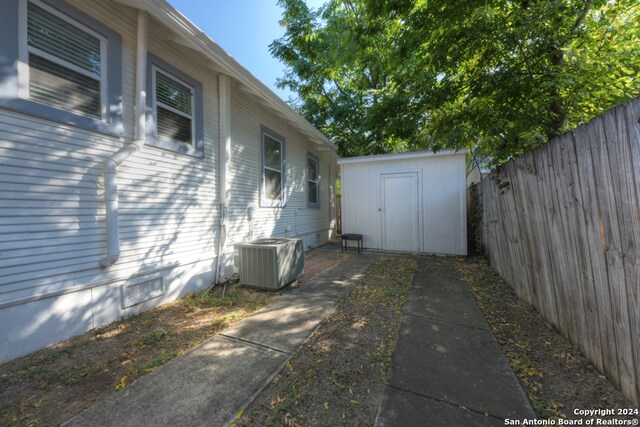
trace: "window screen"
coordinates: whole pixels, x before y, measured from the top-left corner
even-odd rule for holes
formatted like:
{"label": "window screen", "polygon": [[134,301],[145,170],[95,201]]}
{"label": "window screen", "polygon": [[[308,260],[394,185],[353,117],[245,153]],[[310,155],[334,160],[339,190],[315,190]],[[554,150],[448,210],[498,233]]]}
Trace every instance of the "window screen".
{"label": "window screen", "polygon": [[163,72],[156,70],[155,75],[155,90],[157,137],[163,139],[191,144],[193,143],[193,88],[182,83],[171,77]]}
{"label": "window screen", "polygon": [[271,200],[282,200],[282,143],[276,139],[267,134],[263,134],[263,150],[264,168],[263,172],[264,192],[264,198]]}
{"label": "window screen", "polygon": [[29,68],[29,97],[34,100],[97,118],[101,116],[102,97],[101,92],[102,85],[101,40],[94,36],[39,6],[29,1],[27,8],[27,41]]}
{"label": "window screen", "polygon": [[317,206],[319,198],[318,195],[319,190],[318,181],[318,172],[319,164],[318,160],[315,156],[308,154],[307,159],[307,186],[308,204]]}

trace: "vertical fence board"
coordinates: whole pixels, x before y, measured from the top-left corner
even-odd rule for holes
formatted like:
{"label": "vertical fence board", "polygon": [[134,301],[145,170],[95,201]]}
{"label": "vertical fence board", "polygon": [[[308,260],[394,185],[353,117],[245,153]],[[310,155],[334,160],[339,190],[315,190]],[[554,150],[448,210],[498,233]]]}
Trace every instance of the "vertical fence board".
{"label": "vertical fence board", "polygon": [[518,185],[515,179],[515,173],[513,163],[505,165],[504,172],[504,176],[509,185],[505,187],[503,197],[509,208],[508,215],[504,220],[509,222],[510,236],[510,252],[512,256],[512,271],[514,283],[517,283],[518,293],[519,297],[530,302],[531,294],[528,287],[528,273],[524,267],[526,263],[525,237],[523,236],[521,224],[522,220],[521,210],[517,201],[518,195]]}
{"label": "vertical fence board", "polygon": [[596,301],[598,320],[600,331],[604,371],[615,384],[619,384],[617,361],[614,342],[613,320],[611,316],[608,287],[609,283],[606,265],[603,230],[603,225],[597,199],[596,183],[592,152],[592,143],[596,139],[595,130],[592,122],[589,127],[582,126],[576,130],[576,149],[580,166],[580,175],[584,205],[587,239],[591,256],[593,289],[594,297]]}
{"label": "vertical fence board", "polygon": [[531,273],[531,282],[529,287],[531,294],[531,304],[541,313],[547,318],[551,317],[550,310],[545,301],[543,290],[543,284],[546,279],[543,270],[539,268],[530,268],[530,266],[537,265],[542,265],[542,259],[540,237],[538,230],[538,219],[536,215],[536,204],[531,196],[534,191],[536,179],[535,170],[533,166],[531,153],[525,153],[518,165],[520,172],[517,179],[521,184],[520,203],[522,203],[524,214],[524,222],[527,232],[527,241],[530,258],[530,262],[526,267]]}
{"label": "vertical fence board", "polygon": [[640,401],[640,97],[628,105],[614,109],[575,130],[575,134],[566,134],[551,141],[542,147],[512,160],[481,182],[482,220],[482,243],[494,268],[510,283],[518,295],[532,305],[574,343],[637,405]]}
{"label": "vertical fence board", "polygon": [[[627,143],[626,127],[618,128],[617,116],[623,114],[622,107],[618,107],[609,113],[603,116],[606,142],[605,147],[609,163],[610,179],[610,187],[607,201],[612,207],[612,215],[607,228],[612,234],[608,253],[614,261],[616,274],[614,282],[610,280],[612,304],[617,341],[617,352],[619,364],[621,388],[626,395],[635,395],[635,369],[631,337],[625,261],[628,244],[633,246],[634,236],[629,236],[626,230],[632,230],[631,219],[629,215],[624,213],[628,210],[629,197],[633,197],[628,190],[628,178],[632,172],[627,169],[627,154],[623,148]],[[610,190],[615,187],[615,191]]]}
{"label": "vertical fence board", "polygon": [[620,249],[620,236],[617,227],[617,210],[613,194],[614,184],[611,175],[605,127],[605,116],[600,116],[594,120],[595,139],[591,141],[593,163],[596,174],[595,189],[601,216],[601,230],[602,246],[605,256],[608,279],[608,285],[603,294],[603,298],[608,299],[607,316],[612,319],[613,333],[611,337],[612,345],[614,349],[613,354],[618,360],[618,376],[623,377],[625,370],[619,347],[620,323],[623,317],[618,286],[625,281],[624,271],[621,260]]}
{"label": "vertical fence board", "polygon": [[578,271],[577,252],[575,245],[575,239],[571,232],[575,227],[576,220],[571,208],[572,199],[569,167],[562,153],[571,146],[572,134],[565,134],[554,141],[550,146],[553,162],[554,179],[556,190],[556,196],[558,200],[558,213],[561,220],[562,236],[562,246],[561,250],[565,255],[564,260],[565,264],[564,273],[564,287],[568,306],[566,310],[570,316],[571,323],[569,333],[570,339],[582,346],[586,338],[584,330],[584,309],[582,305],[581,288],[579,283],[580,275]]}
{"label": "vertical fence board", "polygon": [[549,258],[551,255],[549,248],[547,229],[542,212],[542,202],[539,187],[539,181],[542,179],[535,162],[534,153],[528,153],[528,155],[523,159],[527,168],[530,172],[527,181],[531,208],[533,215],[532,227],[535,231],[534,244],[536,252],[537,251],[539,263],[535,265],[539,267],[534,269],[538,271],[538,281],[534,284],[539,288],[538,295],[538,309],[543,313],[547,313],[546,318],[557,328],[559,324],[557,308],[552,287],[553,280],[549,266],[550,262]]}
{"label": "vertical fence board", "polygon": [[559,310],[562,314],[564,321],[561,327],[572,342],[577,342],[577,330],[574,307],[574,292],[570,270],[572,253],[567,245],[567,238],[566,234],[567,227],[566,220],[563,216],[564,211],[563,200],[566,191],[562,186],[561,177],[562,173],[557,151],[560,138],[549,143],[545,148],[546,159],[548,163],[546,167],[548,188],[552,207],[551,213],[551,219],[553,250],[553,258],[556,262],[556,283],[561,283],[561,286],[555,286],[562,305]]}
{"label": "vertical fence board", "polygon": [[[578,245],[580,241],[578,227],[581,222],[582,214],[577,204],[576,190],[577,182],[572,170],[572,164],[575,164],[574,137],[574,133],[566,133],[558,146],[558,156],[562,165],[562,187],[564,191],[563,211],[566,227],[565,234],[570,252],[571,271],[569,277],[572,288],[572,303],[574,307],[577,337],[578,342],[581,348],[586,349],[591,338],[587,327],[586,310],[584,294],[584,284],[582,272],[585,268],[585,260],[580,257],[581,251]],[[589,350],[583,352],[590,354]]]}
{"label": "vertical fence board", "polygon": [[536,270],[528,267],[537,263],[536,257],[537,253],[534,246],[534,242],[532,225],[533,219],[527,201],[527,195],[528,191],[527,184],[527,171],[524,163],[519,163],[513,162],[511,165],[511,181],[517,206],[518,220],[522,248],[521,253],[523,258],[520,267],[520,273],[524,281],[523,285],[526,295],[525,301],[534,306],[537,306],[537,290],[535,286],[538,279]]}
{"label": "vertical fence board", "polygon": [[582,321],[581,346],[584,352],[600,371],[604,370],[603,366],[596,298],[592,282],[592,274],[591,255],[588,248],[589,243],[585,231],[587,227],[585,220],[584,203],[582,197],[582,188],[578,171],[578,163],[575,144],[575,138],[571,134],[571,138],[566,141],[563,152],[563,157],[569,173],[569,188],[570,200],[568,205],[570,216],[575,222],[571,228],[572,234],[571,238],[575,244],[575,257],[577,264],[577,277],[581,301],[580,305],[582,310]]}
{"label": "vertical fence board", "polygon": [[545,159],[545,152],[539,150],[534,153],[535,164],[539,175],[538,186],[538,191],[540,195],[541,205],[541,218],[544,230],[546,234],[546,245],[545,249],[548,255],[546,267],[549,271],[550,281],[546,290],[549,299],[555,308],[557,315],[557,322],[556,326],[562,331],[566,331],[568,323],[564,309],[565,305],[560,287],[555,285],[562,281],[558,270],[563,268],[556,256],[558,235],[557,234],[557,227],[554,226],[554,219],[553,215],[554,209],[551,192],[548,160]]}
{"label": "vertical fence board", "polygon": [[629,246],[625,259],[625,268],[627,272],[627,282],[629,298],[630,326],[632,345],[635,357],[636,377],[636,402],[640,401],[640,99],[635,99],[624,108],[623,113],[619,118],[619,126],[627,126],[627,136],[628,140],[627,149],[632,174],[629,184],[629,189],[631,197],[630,206],[633,228],[626,233],[633,235],[635,239],[633,247]]}

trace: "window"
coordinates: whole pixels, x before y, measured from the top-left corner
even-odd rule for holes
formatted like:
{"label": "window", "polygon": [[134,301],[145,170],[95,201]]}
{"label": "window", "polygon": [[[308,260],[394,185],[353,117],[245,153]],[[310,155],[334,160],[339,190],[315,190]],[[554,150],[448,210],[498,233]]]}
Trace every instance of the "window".
{"label": "window", "polygon": [[148,145],[175,152],[200,158],[204,158],[204,133],[203,92],[202,85],[184,73],[149,52],[147,58],[147,113],[146,140]]}
{"label": "window", "polygon": [[22,96],[35,101],[98,119],[106,118],[106,103],[105,62],[106,39],[42,3],[28,1],[27,9],[26,59],[28,66],[20,76],[20,88]]}
{"label": "window", "polygon": [[194,91],[192,87],[167,73],[155,67],[154,74],[154,110],[156,117],[156,136],[160,139],[193,145],[194,129],[193,110],[194,96]]}
{"label": "window", "polygon": [[123,133],[121,75],[122,42],[119,34],[62,0],[3,0],[0,20],[0,107],[39,117],[120,137]]}
{"label": "window", "polygon": [[318,157],[310,153],[307,153],[307,205],[310,207],[319,207],[319,161]]}
{"label": "window", "polygon": [[262,183],[261,194],[262,205],[275,207],[284,205],[284,170],[283,166],[284,162],[284,139],[276,134],[263,128],[261,132],[262,160],[262,174],[261,179]]}

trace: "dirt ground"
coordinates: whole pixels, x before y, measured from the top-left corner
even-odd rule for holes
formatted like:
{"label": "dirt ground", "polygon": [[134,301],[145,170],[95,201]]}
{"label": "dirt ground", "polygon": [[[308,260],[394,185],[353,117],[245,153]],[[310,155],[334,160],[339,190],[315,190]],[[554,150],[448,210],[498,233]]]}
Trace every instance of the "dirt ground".
{"label": "dirt ground", "polygon": [[295,426],[368,426],[373,425],[393,353],[401,315],[409,285],[416,270],[416,260],[411,258],[383,258],[372,266],[361,283],[356,286],[348,297],[326,318],[284,369],[239,418],[235,426],[268,426],[272,425]]}
{"label": "dirt ground", "polygon": [[[509,361],[512,368],[518,377],[540,419],[555,418],[580,419],[584,417],[574,415],[574,409],[604,409],[635,408],[580,352],[551,325],[547,322],[529,305],[518,298],[510,286],[481,258],[460,259],[458,266],[462,277],[474,293],[479,306]],[[614,417],[620,419],[632,419],[638,417]]]}
{"label": "dirt ground", "polygon": [[[229,287],[223,299],[221,287],[216,287],[213,292],[203,295],[194,294],[139,315],[103,327],[0,366],[0,426],[27,426],[58,425],[140,377],[164,364],[250,314],[270,301],[274,296],[287,290],[275,293],[256,290],[236,285]],[[310,267],[300,281],[307,281],[328,268],[346,259],[346,255],[310,252],[304,256]]]}

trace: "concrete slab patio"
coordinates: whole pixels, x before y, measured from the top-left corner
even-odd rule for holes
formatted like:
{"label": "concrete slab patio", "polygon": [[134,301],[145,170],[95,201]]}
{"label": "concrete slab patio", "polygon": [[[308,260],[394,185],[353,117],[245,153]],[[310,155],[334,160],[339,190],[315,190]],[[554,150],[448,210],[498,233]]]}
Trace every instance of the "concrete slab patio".
{"label": "concrete slab patio", "polygon": [[68,421],[64,426],[136,426],[140,425],[167,426],[222,426],[231,423],[239,411],[247,406],[275,376],[320,323],[354,287],[378,255],[353,255],[344,262],[330,269],[298,288],[279,296],[271,303],[216,336],[123,389]]}
{"label": "concrete slab patio", "polygon": [[467,426],[503,426],[505,418],[518,419],[535,418],[535,413],[479,309],[471,292],[458,276],[454,258],[434,257],[419,257],[418,270],[410,287],[402,319],[389,379],[386,385],[376,421],[376,426],[420,425]]}

